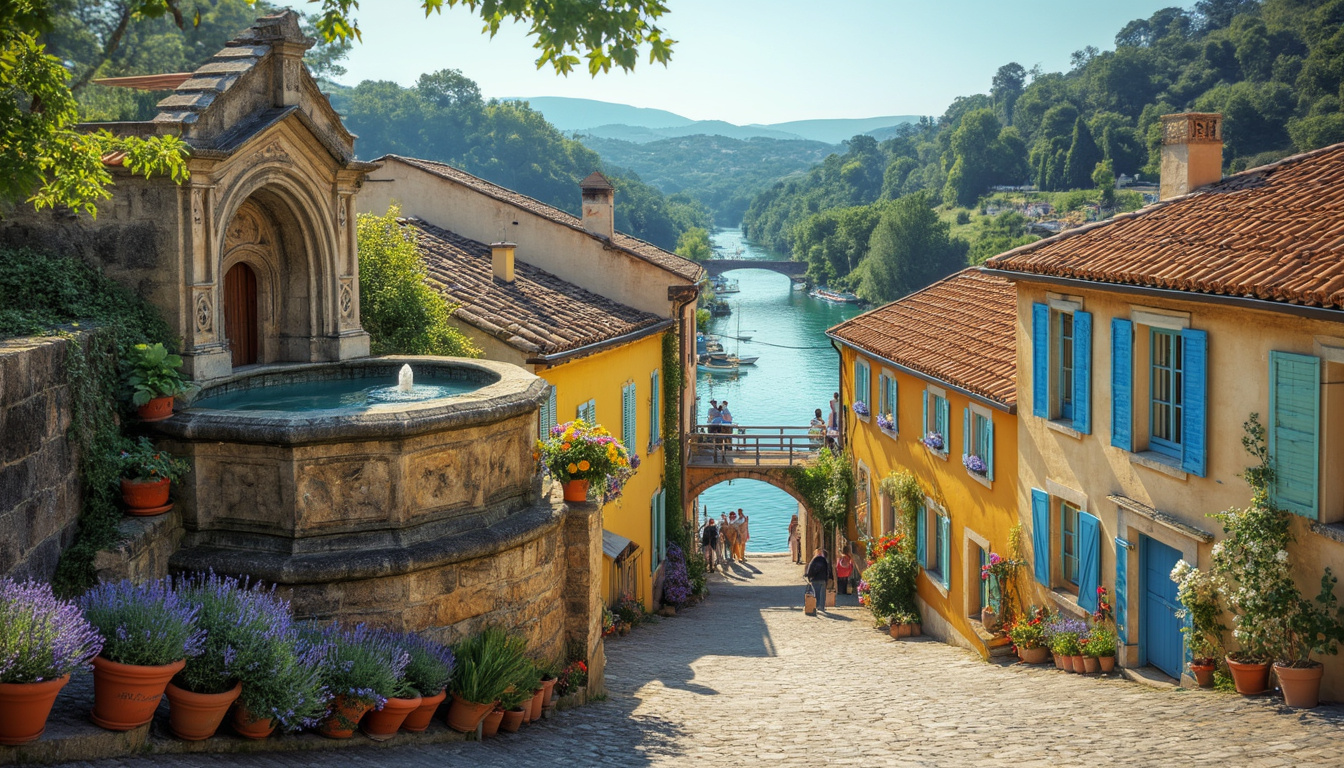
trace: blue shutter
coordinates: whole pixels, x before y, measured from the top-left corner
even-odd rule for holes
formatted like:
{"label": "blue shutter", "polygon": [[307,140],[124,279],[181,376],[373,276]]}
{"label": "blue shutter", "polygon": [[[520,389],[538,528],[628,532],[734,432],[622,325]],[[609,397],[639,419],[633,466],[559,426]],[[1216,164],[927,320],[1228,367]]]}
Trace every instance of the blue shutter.
{"label": "blue shutter", "polygon": [[916,552],[918,564],[922,567],[927,567],[926,524],[926,510],[922,504],[917,507],[915,532],[916,540]]}
{"label": "blue shutter", "polygon": [[1277,505],[1291,512],[1318,520],[1320,403],[1321,378],[1319,357],[1272,351],[1270,355],[1270,403],[1268,447],[1275,474],[1273,497]]}
{"label": "blue shutter", "polygon": [[1207,395],[1206,374],[1208,351],[1207,332],[1199,330],[1185,329],[1182,333],[1183,342],[1182,443],[1183,455],[1182,468],[1186,471],[1201,477],[1206,476],[1206,455],[1207,449],[1206,426],[1206,411]]}
{"label": "blue shutter", "polygon": [[1073,313],[1073,395],[1073,428],[1084,434],[1091,434],[1090,389],[1090,369],[1091,361],[1092,317],[1090,313],[1078,311]]}
{"label": "blue shutter", "polygon": [[952,569],[950,559],[950,516],[942,515],[937,517],[940,536],[940,550],[939,554],[941,583],[944,588],[948,588],[950,583],[950,574]]}
{"label": "blue shutter", "polygon": [[940,398],[937,400],[938,410],[937,419],[939,428],[944,437],[944,453],[951,453],[950,438],[950,408],[947,398]]}
{"label": "blue shutter", "polygon": [[963,448],[962,455],[965,456],[973,452],[971,417],[971,412],[969,407],[963,408]]}
{"label": "blue shutter", "polygon": [[1128,548],[1117,539],[1115,549],[1115,581],[1113,605],[1118,637],[1121,646],[1127,644],[1127,582]]}
{"label": "blue shutter", "polygon": [[553,385],[550,389],[548,401],[548,425],[551,427],[557,426],[558,422],[557,391]]}
{"label": "blue shutter", "polygon": [[988,468],[986,477],[992,482],[994,479],[994,423],[992,417],[985,420],[987,432],[985,443],[987,456],[982,457],[985,461]]}
{"label": "blue shutter", "polygon": [[1033,415],[1039,418],[1049,418],[1049,332],[1050,310],[1046,304],[1034,303],[1032,307],[1032,391]]}
{"label": "blue shutter", "polygon": [[922,392],[923,398],[923,414],[922,418],[923,424],[923,434],[920,436],[922,440],[923,435],[931,431],[929,420],[929,393],[927,389]]}
{"label": "blue shutter", "polygon": [[887,380],[890,392],[892,431],[896,432],[899,431],[898,413],[899,409],[898,388],[897,378],[893,377]]}
{"label": "blue shutter", "polygon": [[1097,596],[1100,574],[1100,546],[1101,526],[1098,518],[1085,512],[1078,512],[1078,533],[1077,537],[1079,557],[1078,605],[1088,611],[1096,612],[1098,603]]}
{"label": "blue shutter", "polygon": [[1032,539],[1034,566],[1034,574],[1037,581],[1046,586],[1050,587],[1050,505],[1048,496],[1043,490],[1031,489]]}
{"label": "blue shutter", "polygon": [[1112,397],[1112,428],[1111,445],[1126,451],[1133,451],[1132,425],[1132,378],[1133,374],[1132,331],[1132,322],[1126,319],[1112,318],[1112,348],[1111,371]]}

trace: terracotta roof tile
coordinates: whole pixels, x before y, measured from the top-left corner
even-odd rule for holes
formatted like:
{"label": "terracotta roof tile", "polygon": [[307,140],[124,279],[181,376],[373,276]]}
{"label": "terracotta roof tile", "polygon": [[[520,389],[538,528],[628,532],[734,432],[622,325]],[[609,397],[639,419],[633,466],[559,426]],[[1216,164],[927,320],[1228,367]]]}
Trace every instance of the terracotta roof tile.
{"label": "terracotta roof tile", "polygon": [[1017,312],[1016,290],[1012,282],[971,267],[896,301],[859,315],[828,330],[828,335],[880,357],[1007,406],[1016,405],[1016,358],[1015,331]]}
{"label": "terracotta roof tile", "polygon": [[[458,183],[501,201],[505,202],[571,228],[591,235],[583,226],[580,218],[517,192],[495,184],[443,163],[396,155],[384,155],[376,163],[391,158],[421,169],[435,175]],[[645,241],[617,232],[611,243],[621,250],[689,281],[697,281],[704,276],[704,270],[699,264],[674,254]]]}
{"label": "terracotta roof tile", "polygon": [[418,231],[418,246],[433,285],[458,307],[453,315],[527,354],[552,354],[599,342],[659,324],[660,318],[585,290],[523,261],[515,261],[515,279],[512,284],[494,280],[490,246],[411,218],[406,222]]}
{"label": "terracotta roof tile", "polygon": [[1344,144],[1338,144],[1230,176],[1193,193],[1021,247],[992,258],[985,266],[997,269],[1102,282],[1244,297],[1332,308],[1344,308]]}

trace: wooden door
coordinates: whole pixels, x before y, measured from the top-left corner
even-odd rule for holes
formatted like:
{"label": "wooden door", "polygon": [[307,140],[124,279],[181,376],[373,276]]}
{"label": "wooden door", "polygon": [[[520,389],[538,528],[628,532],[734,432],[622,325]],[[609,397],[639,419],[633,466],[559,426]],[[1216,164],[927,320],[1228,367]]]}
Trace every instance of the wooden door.
{"label": "wooden door", "polygon": [[240,262],[231,267],[225,276],[224,305],[225,334],[230,344],[232,353],[232,365],[236,367],[258,363],[257,281],[254,271],[246,264]]}

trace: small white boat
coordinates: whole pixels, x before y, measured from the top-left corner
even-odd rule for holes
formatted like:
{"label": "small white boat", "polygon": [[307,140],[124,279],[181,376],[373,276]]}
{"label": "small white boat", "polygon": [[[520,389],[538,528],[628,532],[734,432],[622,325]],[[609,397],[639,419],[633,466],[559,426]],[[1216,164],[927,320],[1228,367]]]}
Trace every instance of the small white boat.
{"label": "small white boat", "polygon": [[727,362],[731,364],[743,366],[750,365],[754,365],[760,356],[755,356],[741,357],[721,352],[712,352],[705,356],[713,362]]}
{"label": "small white boat", "polygon": [[706,356],[701,358],[697,364],[697,369],[701,372],[713,374],[736,374],[740,372],[738,364],[734,361],[711,358]]}
{"label": "small white boat", "polygon": [[853,293],[833,291],[825,288],[817,288],[808,294],[813,298],[831,303],[842,304],[856,304],[861,301],[859,297]]}

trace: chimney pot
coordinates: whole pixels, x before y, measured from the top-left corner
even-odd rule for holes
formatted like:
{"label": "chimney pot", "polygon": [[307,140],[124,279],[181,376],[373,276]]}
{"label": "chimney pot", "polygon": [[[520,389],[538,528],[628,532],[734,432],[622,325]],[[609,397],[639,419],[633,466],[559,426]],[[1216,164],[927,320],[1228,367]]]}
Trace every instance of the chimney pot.
{"label": "chimney pot", "polygon": [[595,171],[581,182],[582,204],[582,222],[585,229],[594,234],[610,239],[614,238],[614,187],[604,175]]}
{"label": "chimney pot", "polygon": [[515,279],[515,258],[516,244],[509,242],[497,242],[491,244],[492,270],[494,279],[507,283],[512,283]]}
{"label": "chimney pot", "polygon": [[1221,132],[1222,115],[1215,113],[1180,113],[1161,116],[1162,132],[1160,190],[1159,199],[1164,200],[1183,195],[1222,179],[1223,138]]}

